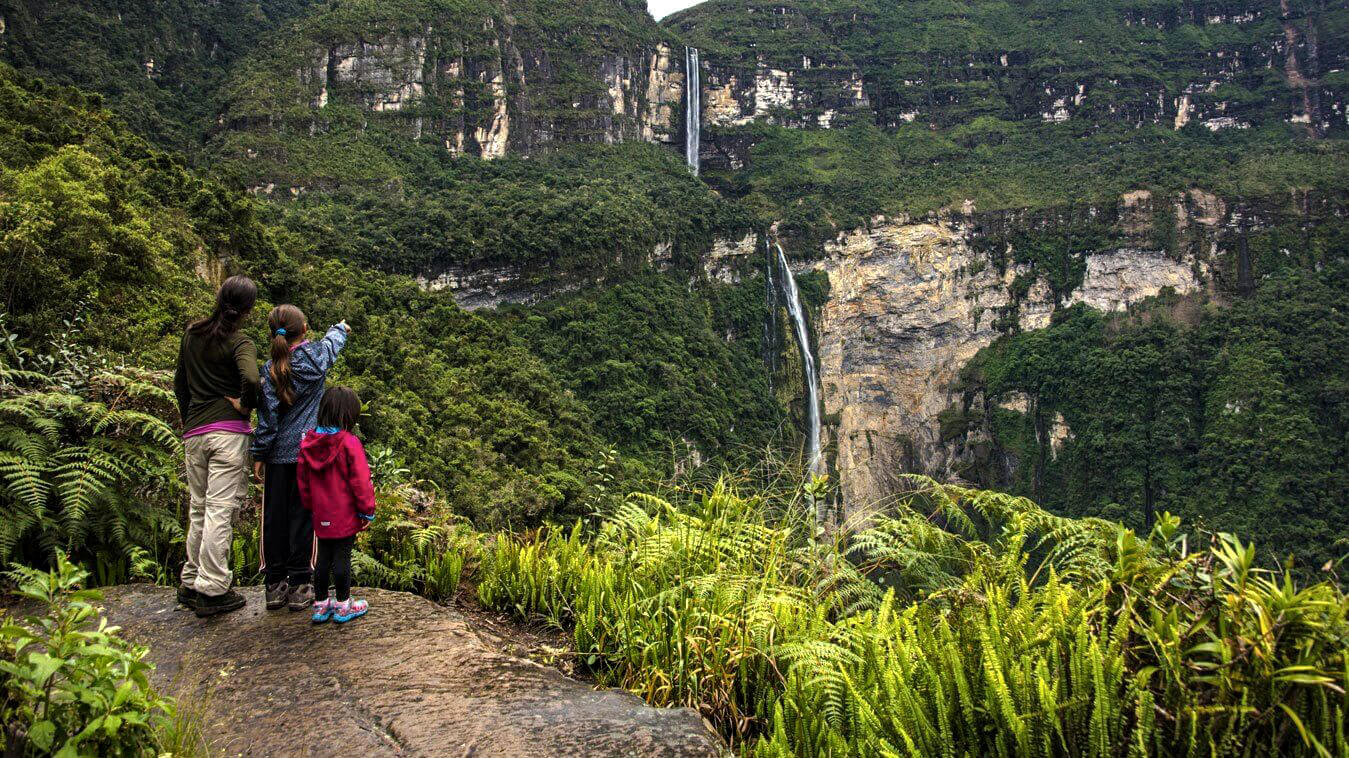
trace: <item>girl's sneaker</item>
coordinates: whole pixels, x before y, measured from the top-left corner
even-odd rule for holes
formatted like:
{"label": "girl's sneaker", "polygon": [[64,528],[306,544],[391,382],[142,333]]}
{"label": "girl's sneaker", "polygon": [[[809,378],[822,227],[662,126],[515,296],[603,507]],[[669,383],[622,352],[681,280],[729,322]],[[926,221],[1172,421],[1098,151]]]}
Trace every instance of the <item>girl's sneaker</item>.
{"label": "girl's sneaker", "polygon": [[325,598],[320,601],[316,601],[313,606],[314,612],[312,616],[312,622],[317,624],[329,621],[333,616],[337,604],[335,600]]}
{"label": "girl's sneaker", "polygon": [[368,603],[363,600],[359,600],[352,598],[345,601],[338,601],[333,603],[332,607],[332,619],[338,623],[345,623],[365,614],[368,610]]}

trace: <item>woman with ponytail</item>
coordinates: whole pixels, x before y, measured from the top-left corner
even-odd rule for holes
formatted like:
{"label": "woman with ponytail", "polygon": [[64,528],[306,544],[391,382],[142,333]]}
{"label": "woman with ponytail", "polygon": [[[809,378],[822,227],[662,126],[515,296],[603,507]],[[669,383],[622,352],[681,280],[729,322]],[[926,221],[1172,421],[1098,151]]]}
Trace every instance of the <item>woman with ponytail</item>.
{"label": "woman with ponytail", "polygon": [[311,515],[301,504],[296,469],[300,443],[305,433],[315,429],[326,377],[346,342],[349,329],[345,321],[331,327],[320,341],[310,342],[305,339],[309,326],[304,313],[293,304],[275,306],[269,314],[270,354],[262,375],[262,400],[258,408],[258,424],[252,448],[255,474],[265,483],[260,533],[267,608],[275,611],[284,605],[297,612],[311,606],[314,596],[312,581],[315,545]]}
{"label": "woman with ponytail", "polygon": [[245,276],[231,276],[221,285],[212,315],[189,325],[180,346],[174,388],[182,422],[189,494],[189,517],[185,560],[177,599],[202,617],[235,610],[245,605],[243,596],[232,590],[233,574],[229,567],[234,512],[246,499],[251,410],[257,405],[259,382],[256,347],[240,330],[241,323],[252,310],[258,292],[253,281]]}

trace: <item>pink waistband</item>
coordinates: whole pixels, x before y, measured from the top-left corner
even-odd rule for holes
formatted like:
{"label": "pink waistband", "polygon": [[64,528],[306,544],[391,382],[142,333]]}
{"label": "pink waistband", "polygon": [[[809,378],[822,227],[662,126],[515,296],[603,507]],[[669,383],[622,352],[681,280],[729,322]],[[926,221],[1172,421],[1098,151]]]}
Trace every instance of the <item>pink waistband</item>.
{"label": "pink waistband", "polygon": [[201,425],[183,433],[182,437],[185,439],[213,432],[223,432],[241,434],[252,434],[252,429],[248,421],[242,420],[224,420]]}

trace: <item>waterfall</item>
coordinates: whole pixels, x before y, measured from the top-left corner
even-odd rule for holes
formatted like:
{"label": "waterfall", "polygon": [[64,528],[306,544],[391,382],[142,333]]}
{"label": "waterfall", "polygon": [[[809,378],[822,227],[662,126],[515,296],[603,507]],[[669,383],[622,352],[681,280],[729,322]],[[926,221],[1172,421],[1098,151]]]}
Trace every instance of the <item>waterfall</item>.
{"label": "waterfall", "polygon": [[773,387],[773,376],[777,366],[777,353],[776,346],[777,324],[776,320],[777,292],[774,279],[774,270],[777,266],[777,261],[766,238],[764,239],[766,284],[765,293],[765,302],[767,310],[767,316],[764,322],[763,356],[764,362],[768,368],[768,381],[770,392]]}
{"label": "waterfall", "polygon": [[699,173],[699,161],[701,106],[699,54],[698,48],[686,47],[686,59],[685,63],[686,79],[686,161],[695,176]]}
{"label": "waterfall", "polygon": [[789,267],[781,244],[775,242],[778,263],[782,276],[782,287],[789,315],[792,320],[804,367],[808,414],[807,456],[809,471],[813,474],[818,473],[821,462],[820,442],[821,420],[816,362],[811,349],[805,315],[795,278]]}

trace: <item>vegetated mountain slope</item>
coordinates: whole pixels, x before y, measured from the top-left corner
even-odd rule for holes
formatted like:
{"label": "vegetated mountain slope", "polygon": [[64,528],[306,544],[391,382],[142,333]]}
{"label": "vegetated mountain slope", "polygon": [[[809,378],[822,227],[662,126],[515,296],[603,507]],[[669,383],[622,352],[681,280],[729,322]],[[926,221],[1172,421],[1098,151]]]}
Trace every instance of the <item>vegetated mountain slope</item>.
{"label": "vegetated mountain slope", "polygon": [[[672,151],[609,143],[672,141],[682,127],[680,58],[671,63],[669,38],[640,4],[611,0],[565,4],[463,0],[346,0],[338,2],[240,4],[178,9],[165,2],[131,9],[99,2],[17,5],[4,11],[10,33],[0,36],[5,57],[29,72],[94,88],[146,138],[173,146],[207,144],[206,164],[221,178],[281,202],[274,218],[294,230],[319,236],[321,251],[392,270],[435,275],[460,264],[525,265],[567,270],[647,259],[658,245],[673,244],[676,254],[702,252],[714,234],[743,236],[748,220],[686,175]],[[540,160],[487,166],[457,157],[511,158],[531,154]]]}
{"label": "vegetated mountain slope", "polygon": [[[390,178],[389,161],[398,162],[397,150],[372,136],[433,145],[449,154],[493,158],[566,143],[673,139],[679,90],[669,91],[668,33],[654,23],[643,7],[619,0],[585,0],[579,3],[555,4],[518,0],[502,3],[479,0],[360,0],[320,6],[273,35],[231,73],[215,144],[224,157],[256,161],[250,184],[266,182],[309,188],[334,183],[376,182]],[[345,152],[338,164],[332,152]]]}
{"label": "vegetated mountain slope", "polygon": [[3,0],[0,4],[0,59],[55,84],[67,84],[104,95],[109,106],[142,136],[183,151],[200,147],[205,130],[218,114],[217,88],[229,77],[232,64],[254,50],[266,33],[315,4],[316,0],[58,0]]}
{"label": "vegetated mountain slope", "polygon": [[[756,94],[756,112],[784,104],[796,119],[812,115],[791,107],[799,89],[819,108],[838,107],[836,98],[818,88],[859,75],[864,98],[857,99],[882,127],[914,122],[950,126],[986,116],[1009,120],[1113,122],[1130,124],[1203,122],[1211,130],[1290,119],[1320,134],[1345,130],[1346,64],[1349,60],[1349,15],[1341,5],[1315,0],[1166,1],[966,0],[962,2],[871,2],[867,0],[715,0],[668,17],[663,23],[695,45],[706,47],[709,70],[740,78],[734,89]],[[820,66],[837,74],[821,75]]]}
{"label": "vegetated mountain slope", "polygon": [[708,181],[813,247],[840,230],[857,228],[874,214],[920,214],[972,204],[978,210],[1046,207],[1111,200],[1130,190],[1170,191],[1197,186],[1229,198],[1263,196],[1295,189],[1338,189],[1346,183],[1342,140],[1346,131],[1345,74],[1349,61],[1349,10],[1321,3],[1094,3],[1025,2],[893,3],[742,0],[705,3],[665,19],[665,26],[704,50],[704,161]]}
{"label": "vegetated mountain slope", "polygon": [[436,276],[453,266],[504,266],[547,271],[546,278],[623,263],[644,265],[658,245],[670,244],[687,258],[706,249],[714,235],[744,235],[750,220],[690,177],[673,152],[650,145],[611,144],[671,140],[679,128],[682,73],[672,74],[667,33],[640,6],[613,0],[588,0],[577,5],[403,0],[396,2],[352,2],[317,7],[276,34],[232,71],[220,122],[210,141],[217,172],[278,202],[280,224],[308,233],[318,230],[321,252],[354,258],[383,268]]}
{"label": "vegetated mountain slope", "polygon": [[355,329],[333,379],[356,388],[372,410],[362,420],[362,431],[373,450],[396,443],[413,475],[434,481],[457,511],[486,523],[521,523],[586,511],[590,470],[607,448],[594,436],[585,407],[563,390],[552,373],[504,327],[460,309],[448,296],[424,292],[409,279],[312,256],[306,240],[268,229],[257,220],[255,201],[191,174],[177,158],[151,147],[77,90],[50,87],[0,67],[0,156],[5,170],[0,185],[0,287],[7,326],[28,346],[55,344],[64,370],[80,382],[91,364],[106,360],[159,369],[172,366],[182,325],[209,309],[213,285],[226,272],[241,271],[258,279],[264,296],[247,327],[258,345],[264,343],[262,314],[275,302],[300,303],[317,329],[345,317]]}
{"label": "vegetated mountain slope", "polygon": [[1049,328],[1007,337],[982,351],[962,372],[960,400],[944,414],[943,432],[958,443],[964,458],[962,477],[1040,499],[1058,513],[1105,516],[1142,529],[1149,517],[1167,510],[1192,523],[1242,534],[1278,560],[1295,554],[1299,568],[1313,572],[1346,551],[1336,540],[1349,535],[1349,504],[1344,500],[1349,473],[1349,368],[1340,357],[1349,352],[1349,269],[1342,259],[1318,273],[1288,269],[1268,276],[1251,296],[1222,309],[1195,297],[1167,297],[1113,317],[1079,306],[1060,313]]}
{"label": "vegetated mountain slope", "polygon": [[[401,230],[353,223],[320,202],[280,211],[187,170],[182,161],[135,136],[92,97],[69,88],[54,88],[0,66],[0,155],[5,171],[0,183],[1,307],[7,326],[29,344],[57,343],[155,369],[172,365],[182,324],[208,309],[213,284],[228,272],[242,271],[260,281],[264,298],[249,328],[257,330],[270,303],[293,302],[305,309],[316,328],[346,317],[356,329],[335,378],[358,389],[372,411],[361,422],[369,443],[401,449],[413,474],[435,483],[457,511],[484,523],[523,523],[587,512],[600,465],[606,478],[661,474],[670,464],[670,443],[687,439],[703,455],[726,459],[767,443],[779,416],[752,361],[758,354],[763,302],[759,283],[689,285],[684,271],[651,276],[631,286],[630,298],[653,298],[637,319],[629,318],[633,299],[606,300],[592,289],[549,307],[558,324],[567,323],[574,340],[558,345],[532,316],[495,318],[466,312],[446,293],[427,292],[410,279],[361,265],[361,244],[380,247]],[[555,166],[567,167],[567,153],[534,163],[517,160],[466,164],[487,173],[485,198],[525,205],[518,195],[495,196],[504,186],[546,191]],[[507,227],[544,247],[550,234],[580,233],[589,216],[607,207],[602,200],[575,220],[548,218]],[[641,235],[643,219],[631,212],[618,218],[629,230],[598,227],[600,233]],[[589,381],[592,369],[624,378],[620,387]],[[663,398],[656,414],[650,406],[609,401],[645,397]],[[614,204],[638,202],[606,183]],[[713,198],[683,172],[681,185]],[[627,460],[604,463],[613,444]],[[613,240],[589,238],[578,241],[599,249]],[[602,365],[589,366],[581,351],[601,357]],[[265,223],[280,212],[293,226]],[[342,237],[373,236],[341,248]]]}
{"label": "vegetated mountain slope", "polygon": [[1093,129],[1075,123],[1049,124],[983,118],[942,131],[911,124],[887,131],[867,124],[832,130],[804,130],[754,124],[737,131],[755,143],[740,171],[706,171],[708,181],[763,216],[780,220],[780,233],[801,239],[806,250],[841,231],[859,228],[875,215],[921,217],[947,211],[1014,211],[1093,206],[1113,207],[1124,193],[1145,189],[1159,195],[1198,187],[1234,202],[1311,191],[1340,195],[1349,182],[1349,144],[1342,138],[1306,139],[1286,124],[1214,133],[1194,126],[1179,130],[1156,126]]}

